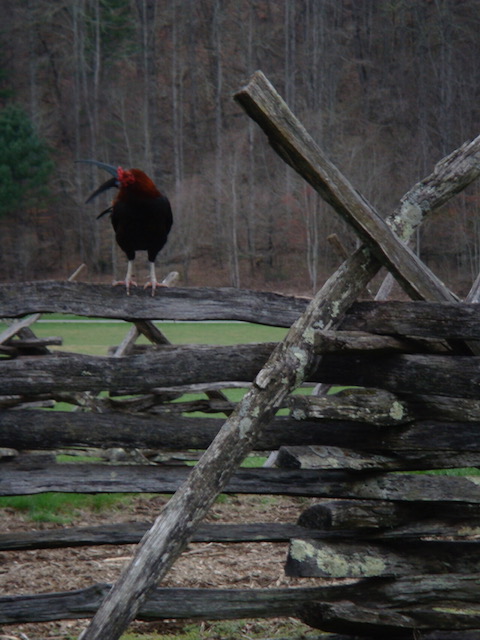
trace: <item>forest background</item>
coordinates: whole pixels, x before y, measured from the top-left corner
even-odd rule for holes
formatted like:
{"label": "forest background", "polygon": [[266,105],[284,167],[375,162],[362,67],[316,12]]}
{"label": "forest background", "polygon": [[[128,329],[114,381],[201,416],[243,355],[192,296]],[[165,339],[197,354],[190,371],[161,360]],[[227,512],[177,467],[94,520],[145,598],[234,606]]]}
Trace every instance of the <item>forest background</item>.
{"label": "forest background", "polygon": [[[89,158],[146,171],[171,200],[175,221],[168,244],[159,257],[159,274],[178,269],[182,285],[242,286],[308,294],[317,289],[341,261],[326,239],[335,232],[349,252],[358,241],[326,203],[271,151],[264,136],[231,98],[256,69],[262,69],[328,156],[384,216],[413,184],[428,174],[442,157],[479,134],[480,40],[480,0],[23,0],[19,2],[0,0],[1,18],[0,49],[0,281],[65,278],[83,261],[89,266],[86,280],[103,281],[123,275],[125,259],[116,248],[109,222],[95,217],[108,203],[108,199],[85,206],[86,196],[109,176],[92,166],[73,164],[76,158]],[[438,212],[416,237],[416,251],[456,292],[465,293],[480,269],[480,184],[475,184]]]}

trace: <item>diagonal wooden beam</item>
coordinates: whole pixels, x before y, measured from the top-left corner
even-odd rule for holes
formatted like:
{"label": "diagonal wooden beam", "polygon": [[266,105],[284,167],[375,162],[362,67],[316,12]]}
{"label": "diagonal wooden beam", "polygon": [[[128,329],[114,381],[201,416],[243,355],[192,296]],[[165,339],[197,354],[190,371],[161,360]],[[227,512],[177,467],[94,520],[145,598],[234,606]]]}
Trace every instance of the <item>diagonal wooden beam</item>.
{"label": "diagonal wooden beam", "polygon": [[19,333],[23,329],[28,327],[35,322],[41,317],[41,313],[32,314],[32,315],[15,322],[12,322],[4,331],[0,333],[0,344],[4,344],[8,340]]}
{"label": "diagonal wooden beam", "polygon": [[291,166],[348,222],[354,227],[362,240],[384,265],[394,274],[408,294],[415,299],[454,301],[456,298],[449,290],[422,262],[411,249],[398,238],[393,229],[377,212],[374,208],[350,183],[337,167],[331,163],[273,87],[261,71],[255,73],[248,85],[236,94],[235,98],[251,118],[255,120],[267,135],[271,145],[280,156]]}
{"label": "diagonal wooden beam", "polygon": [[[313,350],[314,328],[326,329],[337,326],[348,308],[382,265],[369,250],[363,247],[344,263],[315,296],[304,313],[293,325],[282,343],[275,349],[264,368],[258,375],[252,387],[223,426],[184,484],[174,495],[140,544],[132,561],[100,606],[89,626],[81,635],[82,640],[116,640],[136,614],[152,588],[165,576],[217,496],[226,485],[234,471],[252,448],[252,444],[272,418],[279,403],[302,382],[314,362]],[[454,152],[437,165],[433,173],[407,193],[398,210],[389,218],[393,229],[406,242],[426,215],[468,185],[480,175],[480,136]]]}

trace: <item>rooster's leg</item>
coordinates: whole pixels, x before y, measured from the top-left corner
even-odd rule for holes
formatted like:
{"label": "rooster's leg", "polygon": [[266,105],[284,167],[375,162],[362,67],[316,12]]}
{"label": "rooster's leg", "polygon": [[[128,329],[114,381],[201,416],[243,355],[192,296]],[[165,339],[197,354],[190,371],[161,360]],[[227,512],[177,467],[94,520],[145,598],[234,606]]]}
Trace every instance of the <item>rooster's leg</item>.
{"label": "rooster's leg", "polygon": [[145,285],[144,289],[145,288],[151,287],[152,289],[152,297],[153,295],[154,297],[156,288],[165,286],[167,286],[163,284],[158,282],[156,276],[155,267],[155,263],[150,261],[149,260],[150,270],[150,278]]}
{"label": "rooster's leg", "polygon": [[124,281],[114,281],[113,285],[115,286],[124,284],[126,288],[127,296],[130,292],[130,286],[137,286],[137,284],[133,278],[133,267],[134,261],[129,259],[127,267],[127,272]]}
{"label": "rooster's leg", "polygon": [[150,278],[145,285],[144,288],[147,288],[151,286],[152,290],[152,296],[156,295],[155,294],[155,290],[158,285],[155,269],[155,263],[149,261],[150,269]]}

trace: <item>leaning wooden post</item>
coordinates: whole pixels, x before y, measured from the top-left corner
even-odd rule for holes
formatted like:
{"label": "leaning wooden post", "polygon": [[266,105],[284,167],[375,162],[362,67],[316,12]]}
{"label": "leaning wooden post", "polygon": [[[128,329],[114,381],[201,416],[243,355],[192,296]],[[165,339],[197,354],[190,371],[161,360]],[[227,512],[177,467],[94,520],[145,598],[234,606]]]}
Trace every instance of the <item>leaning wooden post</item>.
{"label": "leaning wooden post", "polygon": [[415,253],[398,236],[393,228],[377,212],[374,208],[351,184],[338,168],[330,162],[322,150],[304,128],[261,71],[255,73],[248,86],[236,94],[235,98],[264,131],[275,151],[313,187],[357,232],[360,238],[379,259],[397,278],[403,287],[411,297],[420,299],[453,301],[457,299],[437,277],[421,261]]}
{"label": "leaning wooden post", "polygon": [[[314,330],[332,328],[340,322],[344,313],[379,269],[381,264],[366,247],[362,247],[337,270],[312,300],[304,314],[294,323],[284,340],[275,349],[264,368],[257,376],[252,387],[223,426],[184,484],[174,495],[141,542],[132,561],[107,596],[89,625],[81,635],[82,640],[116,640],[135,616],[150,591],[168,571],[219,493],[223,490],[232,474],[251,449],[252,444],[272,417],[281,401],[302,382],[314,362]],[[480,175],[480,137],[445,158],[435,169],[434,173],[416,186],[405,197],[400,208],[390,217],[390,225],[406,241],[427,214],[466,186]]]}

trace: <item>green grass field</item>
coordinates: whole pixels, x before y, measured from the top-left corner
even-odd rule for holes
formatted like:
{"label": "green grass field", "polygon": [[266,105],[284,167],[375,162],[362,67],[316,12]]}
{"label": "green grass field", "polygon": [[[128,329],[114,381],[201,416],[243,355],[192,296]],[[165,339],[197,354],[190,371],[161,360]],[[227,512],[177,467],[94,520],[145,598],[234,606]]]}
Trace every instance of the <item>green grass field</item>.
{"label": "green grass field", "polygon": [[[282,340],[288,330],[285,329],[240,322],[236,323],[219,322],[215,323],[176,322],[157,323],[158,328],[162,331],[172,344],[214,344],[225,345],[257,342],[276,341]],[[67,318],[70,322],[59,322],[59,316],[51,316],[45,315],[40,322],[35,324],[33,328],[38,337],[61,336],[63,340],[62,350],[95,355],[106,355],[109,347],[117,345],[121,342],[129,330],[131,324],[126,322],[97,322],[93,319],[88,322],[73,322],[71,317]],[[147,340],[142,335],[138,340],[138,344],[147,344]],[[0,331],[6,326],[0,324]]]}

